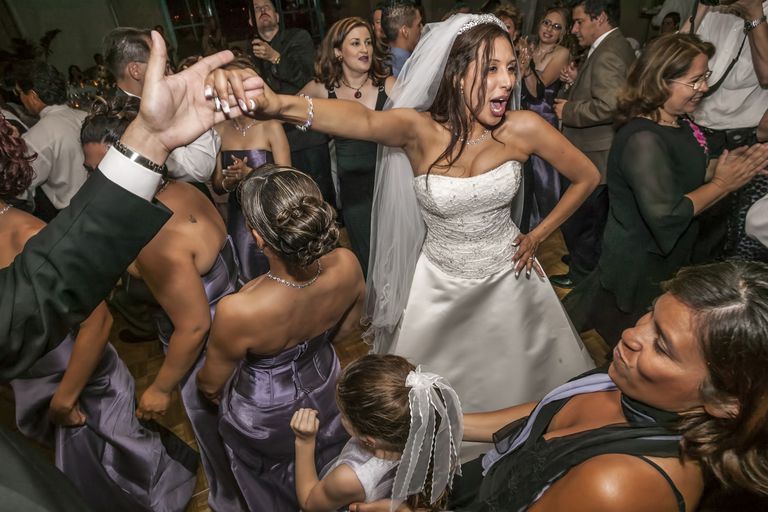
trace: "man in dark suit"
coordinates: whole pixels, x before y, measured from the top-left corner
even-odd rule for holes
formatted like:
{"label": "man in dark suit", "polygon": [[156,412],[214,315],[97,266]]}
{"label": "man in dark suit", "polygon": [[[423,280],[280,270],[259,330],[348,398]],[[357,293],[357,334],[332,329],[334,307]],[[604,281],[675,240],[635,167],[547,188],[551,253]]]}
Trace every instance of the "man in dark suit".
{"label": "man in dark suit", "polygon": [[594,163],[602,175],[602,182],[590,196],[562,227],[563,235],[570,254],[570,266],[568,274],[552,276],[550,281],[557,286],[570,288],[595,268],[599,259],[601,242],[608,211],[608,195],[605,183],[607,159],[613,136],[613,114],[617,101],[617,95],[625,83],[629,68],[636,58],[634,52],[618,28],[620,15],[619,0],[584,0],[573,8],[573,31],[582,47],[588,48],[588,53],[578,72],[577,78],[568,92],[566,99],[556,100],[555,110],[558,117],[562,122],[564,135]]}
{"label": "man in dark suit", "polygon": [[[164,207],[150,202],[161,182],[161,175],[152,169],[163,163],[172,149],[190,142],[224,118],[203,95],[203,78],[213,69],[231,60],[230,53],[215,54],[196,64],[194,68],[168,79],[164,77],[166,55],[162,37],[154,33],[140,113],[121,138],[123,153],[114,147],[106,155],[99,168],[56,218],[27,243],[23,251],[10,266],[0,270],[0,377],[5,382],[19,375],[62,340],[68,329],[84,320],[111,289],[123,271],[172,214]],[[38,454],[27,448],[19,437],[0,430],[0,510],[88,510],[66,478]],[[126,155],[134,153],[133,160]]]}

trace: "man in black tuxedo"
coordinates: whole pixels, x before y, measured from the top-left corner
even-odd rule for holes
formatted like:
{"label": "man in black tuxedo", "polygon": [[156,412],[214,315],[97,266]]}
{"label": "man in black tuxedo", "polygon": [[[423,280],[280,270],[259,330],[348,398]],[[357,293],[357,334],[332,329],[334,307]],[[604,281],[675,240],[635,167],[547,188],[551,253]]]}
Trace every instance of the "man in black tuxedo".
{"label": "man in black tuxedo", "polygon": [[[172,149],[190,142],[224,118],[204,96],[204,77],[213,69],[230,61],[234,57],[227,51],[204,59],[188,70],[169,79],[164,77],[166,53],[161,35],[152,33],[152,47],[140,112],[121,138],[122,150],[111,148],[94,174],[53,221],[31,239],[11,265],[0,270],[0,377],[5,382],[19,375],[62,340],[69,329],[83,321],[114,286],[122,272],[171,215],[164,206],[150,202],[163,178],[151,168],[159,168]],[[87,509],[65,477],[39,455],[26,447],[19,437],[0,430],[0,510],[62,510],[83,511]]]}

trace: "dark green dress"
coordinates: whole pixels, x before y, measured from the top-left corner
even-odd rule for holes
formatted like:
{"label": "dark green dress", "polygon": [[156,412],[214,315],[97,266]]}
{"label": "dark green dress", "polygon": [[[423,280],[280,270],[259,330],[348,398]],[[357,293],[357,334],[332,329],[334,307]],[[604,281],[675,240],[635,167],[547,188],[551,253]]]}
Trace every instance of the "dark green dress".
{"label": "dark green dress", "polygon": [[609,153],[607,176],[610,209],[603,239],[602,254],[596,269],[565,298],[564,305],[576,328],[580,332],[595,328],[611,347],[618,342],[622,331],[637,321],[661,292],[660,283],[670,278],[682,267],[692,263],[694,248],[699,232],[699,223],[693,214],[693,204],[685,195],[704,184],[707,157],[687,119],[680,119],[680,128],[664,126],[643,118],[635,118],[618,130]]}
{"label": "dark green dress", "polygon": [[[368,141],[335,137],[336,154],[343,220],[349,237],[351,248],[360,262],[365,277],[367,272],[370,251],[371,223],[371,214],[377,154],[377,144]],[[387,99],[387,95],[382,84],[379,89],[375,110],[382,110]],[[336,99],[335,91],[331,88],[328,92],[328,98]]]}

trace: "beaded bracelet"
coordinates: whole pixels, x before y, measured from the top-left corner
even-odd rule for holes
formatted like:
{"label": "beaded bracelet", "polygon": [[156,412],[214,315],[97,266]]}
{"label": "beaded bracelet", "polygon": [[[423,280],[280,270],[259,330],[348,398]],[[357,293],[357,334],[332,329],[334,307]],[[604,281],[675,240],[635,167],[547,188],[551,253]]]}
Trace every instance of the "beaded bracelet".
{"label": "beaded bracelet", "polygon": [[311,97],[305,94],[297,95],[306,99],[308,103],[308,119],[304,122],[300,124],[296,124],[297,129],[305,133],[312,125],[314,117],[314,108],[313,101]]}

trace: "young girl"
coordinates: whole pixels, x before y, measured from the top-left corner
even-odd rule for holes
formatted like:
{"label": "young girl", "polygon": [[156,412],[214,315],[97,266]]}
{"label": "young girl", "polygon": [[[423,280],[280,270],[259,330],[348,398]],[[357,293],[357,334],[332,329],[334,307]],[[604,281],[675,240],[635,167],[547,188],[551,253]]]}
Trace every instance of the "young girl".
{"label": "young girl", "polygon": [[315,439],[319,425],[318,412],[312,409],[298,409],[291,421],[291,427],[296,435],[296,490],[299,503],[304,512],[334,511],[352,502],[369,502],[391,497],[393,509],[406,499],[412,507],[439,510],[446,490],[450,485],[454,474],[459,473],[458,450],[463,431],[462,416],[458,395],[443,378],[435,374],[422,372],[403,358],[395,355],[368,355],[349,365],[340,377],[337,387],[337,401],[344,426],[352,437],[336,460],[326,468],[320,481],[315,468]]}

